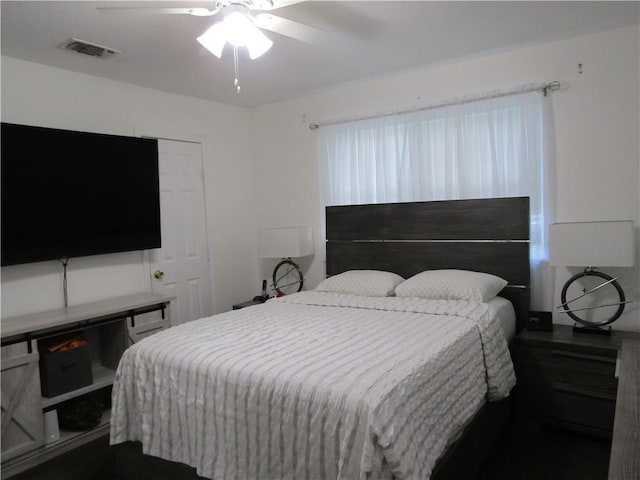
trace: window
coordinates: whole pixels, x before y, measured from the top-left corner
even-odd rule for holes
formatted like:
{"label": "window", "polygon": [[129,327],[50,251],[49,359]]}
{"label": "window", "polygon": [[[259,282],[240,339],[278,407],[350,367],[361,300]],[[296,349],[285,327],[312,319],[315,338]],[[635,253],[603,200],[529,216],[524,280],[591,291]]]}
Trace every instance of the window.
{"label": "window", "polygon": [[548,99],[538,91],[465,102],[454,105],[327,126],[319,129],[319,157],[324,205],[330,205],[519,196],[529,196],[531,208],[531,240],[532,292],[540,286],[536,278],[541,276],[541,262],[548,258],[547,226],[552,219],[554,176],[551,149]]}

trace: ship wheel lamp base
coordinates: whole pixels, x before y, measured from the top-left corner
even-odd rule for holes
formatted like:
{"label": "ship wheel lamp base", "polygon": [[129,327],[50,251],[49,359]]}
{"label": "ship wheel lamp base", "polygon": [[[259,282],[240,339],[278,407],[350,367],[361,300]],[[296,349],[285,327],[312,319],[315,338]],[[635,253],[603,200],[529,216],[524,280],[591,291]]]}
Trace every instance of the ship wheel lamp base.
{"label": "ship wheel lamp base", "polygon": [[[565,313],[579,325],[574,326],[574,331],[604,334],[609,334],[611,328],[607,327],[621,316],[627,304],[632,302],[626,300],[624,292],[618,281],[618,277],[613,277],[591,268],[587,269],[571,277],[564,285],[561,294],[561,305],[556,307],[561,313]],[[599,314],[598,318],[593,318],[596,310]]]}
{"label": "ship wheel lamp base", "polygon": [[277,296],[281,296],[301,291],[303,287],[304,280],[302,272],[299,266],[289,258],[286,258],[279,262],[274,269],[272,278],[273,282],[272,284]]}

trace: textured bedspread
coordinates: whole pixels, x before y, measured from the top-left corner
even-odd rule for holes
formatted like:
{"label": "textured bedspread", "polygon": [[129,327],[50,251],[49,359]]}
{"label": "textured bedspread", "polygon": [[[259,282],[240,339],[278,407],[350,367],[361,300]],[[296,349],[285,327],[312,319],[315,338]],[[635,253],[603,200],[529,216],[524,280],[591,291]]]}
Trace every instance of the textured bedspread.
{"label": "textured bedspread", "polygon": [[200,475],[216,479],[260,480],[277,479],[357,479],[387,477],[427,480],[452,435],[456,435],[484,402],[505,397],[515,382],[512,364],[499,322],[487,304],[395,298],[370,298],[318,292],[303,292],[255,306],[183,324],[145,339],[128,349],[121,360],[114,385],[110,442],[141,440],[144,453],[194,466]]}

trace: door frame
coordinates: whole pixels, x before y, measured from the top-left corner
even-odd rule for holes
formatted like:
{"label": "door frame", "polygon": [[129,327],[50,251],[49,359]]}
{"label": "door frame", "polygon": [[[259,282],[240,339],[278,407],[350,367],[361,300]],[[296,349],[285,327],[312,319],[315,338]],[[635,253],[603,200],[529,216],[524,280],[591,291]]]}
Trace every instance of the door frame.
{"label": "door frame", "polygon": [[[212,313],[217,311],[215,292],[214,259],[210,242],[208,216],[209,218],[205,173],[205,152],[208,151],[208,142],[203,134],[184,132],[178,132],[170,130],[142,127],[134,128],[135,136],[160,140],[174,141],[200,144],[201,148],[201,152],[204,212],[205,219],[206,251],[209,272],[211,303]],[[143,273],[147,280],[145,283],[151,292],[153,286],[153,282],[151,268],[151,258],[149,250],[143,250]]]}

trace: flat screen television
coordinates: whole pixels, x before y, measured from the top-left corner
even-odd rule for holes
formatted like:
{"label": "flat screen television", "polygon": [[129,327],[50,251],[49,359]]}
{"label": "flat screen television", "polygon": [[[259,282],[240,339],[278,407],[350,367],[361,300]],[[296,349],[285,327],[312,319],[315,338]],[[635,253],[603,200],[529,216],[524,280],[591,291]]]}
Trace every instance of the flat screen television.
{"label": "flat screen television", "polygon": [[83,256],[157,248],[161,245],[158,155],[157,140],[1,123],[1,262],[3,266]]}

